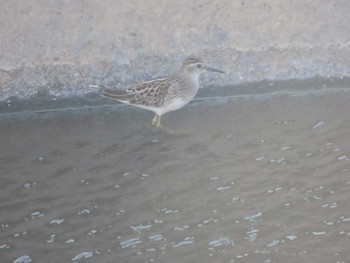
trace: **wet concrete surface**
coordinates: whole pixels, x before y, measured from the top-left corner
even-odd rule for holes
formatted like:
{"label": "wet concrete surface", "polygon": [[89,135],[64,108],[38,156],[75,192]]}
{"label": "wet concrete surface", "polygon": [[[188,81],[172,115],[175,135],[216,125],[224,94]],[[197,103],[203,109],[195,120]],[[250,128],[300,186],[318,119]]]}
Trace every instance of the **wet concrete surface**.
{"label": "wet concrete surface", "polygon": [[218,98],[209,100],[198,100],[178,111],[164,115],[163,121],[164,129],[156,129],[150,125],[152,113],[127,106],[113,106],[9,116],[1,118],[0,234],[0,257],[3,262],[84,262],[349,262],[350,222],[350,115],[349,90],[331,91],[319,92]]}

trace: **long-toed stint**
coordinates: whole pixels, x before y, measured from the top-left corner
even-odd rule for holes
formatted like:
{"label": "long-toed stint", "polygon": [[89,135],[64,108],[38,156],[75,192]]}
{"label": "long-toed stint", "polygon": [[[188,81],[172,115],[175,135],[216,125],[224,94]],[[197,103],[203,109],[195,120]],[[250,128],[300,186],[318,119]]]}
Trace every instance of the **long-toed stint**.
{"label": "long-toed stint", "polygon": [[135,106],[152,111],[156,114],[152,121],[152,125],[156,125],[157,127],[161,127],[160,121],[162,115],[168,112],[176,110],[181,108],[190,102],[196,95],[199,89],[199,78],[200,74],[206,71],[210,71],[224,73],[223,71],[211,68],[203,64],[201,60],[192,57],[184,60],[180,71],[173,75],[166,77],[161,77],[131,85],[125,89],[113,90],[105,89],[101,91],[101,96],[119,101],[123,103]]}

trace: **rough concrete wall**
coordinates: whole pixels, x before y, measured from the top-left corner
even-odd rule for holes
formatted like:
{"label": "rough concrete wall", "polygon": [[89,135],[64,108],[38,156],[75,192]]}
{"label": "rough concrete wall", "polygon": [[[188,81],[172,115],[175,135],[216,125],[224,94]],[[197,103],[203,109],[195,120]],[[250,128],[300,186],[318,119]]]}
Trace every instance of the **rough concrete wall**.
{"label": "rough concrete wall", "polygon": [[121,87],[131,82],[172,72],[178,69],[182,59],[190,55],[197,55],[212,65],[223,69],[228,73],[223,77],[205,75],[202,79],[204,85],[230,85],[267,79],[277,79],[310,78],[316,76],[350,76],[350,0],[295,0],[291,1],[269,0],[222,0],[218,1],[200,0],[192,1],[132,0],[128,1],[116,0],[77,0],[73,1],[53,0],[2,0],[0,12],[0,101],[12,96],[26,98],[38,94],[48,94],[58,96],[80,95],[96,91],[101,84]]}

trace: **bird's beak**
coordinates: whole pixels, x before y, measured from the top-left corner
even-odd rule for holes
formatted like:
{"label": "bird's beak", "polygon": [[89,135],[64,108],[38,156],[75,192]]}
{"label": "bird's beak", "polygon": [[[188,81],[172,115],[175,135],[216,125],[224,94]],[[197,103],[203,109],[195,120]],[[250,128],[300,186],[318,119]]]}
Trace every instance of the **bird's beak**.
{"label": "bird's beak", "polygon": [[224,75],[225,72],[220,70],[208,67],[206,67],[207,72],[208,71],[212,71],[214,72],[223,73]]}

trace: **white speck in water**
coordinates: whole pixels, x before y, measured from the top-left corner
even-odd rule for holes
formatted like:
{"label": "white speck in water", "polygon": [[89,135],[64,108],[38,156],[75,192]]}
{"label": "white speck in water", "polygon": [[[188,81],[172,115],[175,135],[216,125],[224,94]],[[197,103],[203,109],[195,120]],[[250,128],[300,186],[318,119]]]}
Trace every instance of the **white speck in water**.
{"label": "white speck in water", "polygon": [[87,208],[83,208],[85,209],[81,209],[78,213],[80,215],[85,214],[87,214],[91,213],[91,209]]}
{"label": "white speck in water", "polygon": [[89,231],[88,234],[89,236],[90,234],[90,236],[95,234],[96,232],[97,234],[97,230],[93,229]]}
{"label": "white speck in water", "polygon": [[48,243],[53,243],[56,236],[56,234],[51,234],[50,237],[51,238],[46,241]]}
{"label": "white speck in water", "polygon": [[155,241],[159,241],[164,239],[163,235],[161,234],[156,234],[158,235],[154,235],[147,237],[150,239],[148,240]]}
{"label": "white speck in water", "polygon": [[184,228],[180,227],[174,227],[174,230],[177,231],[184,231]]}
{"label": "white speck in water", "polygon": [[216,180],[220,178],[216,176],[217,177],[210,177],[210,180]]}
{"label": "white speck in water", "polygon": [[266,156],[263,156],[255,158],[256,161],[260,161],[264,159],[265,157]]}
{"label": "white speck in water", "polygon": [[285,146],[280,148],[282,149],[280,150],[286,150],[290,149],[290,146]]}
{"label": "white speck in water", "polygon": [[293,240],[297,239],[297,236],[295,235],[287,235],[286,238],[287,239],[292,241]]}
{"label": "white speck in water", "polygon": [[85,258],[89,258],[93,256],[93,252],[83,252],[79,254],[72,258],[72,261],[80,260]]}
{"label": "white speck in water", "polygon": [[148,252],[155,252],[156,250],[156,248],[149,248],[145,250]]}
{"label": "white speck in water", "polygon": [[316,123],[313,127],[313,129],[318,128],[325,124],[325,122],[324,121],[320,121]]}
{"label": "white speck in water", "polygon": [[334,223],[330,221],[324,220],[323,223],[325,223],[327,225],[334,225]]}
{"label": "white speck in water", "polygon": [[152,140],[152,143],[155,143],[160,142],[156,139]]}
{"label": "white speck in water", "polygon": [[149,175],[147,174],[142,174],[141,177],[149,177]]}
{"label": "white speck in water", "polygon": [[222,186],[224,187],[219,187],[215,190],[222,192],[224,192],[226,190],[231,189],[231,186]]}
{"label": "white speck in water", "polygon": [[140,233],[145,230],[149,230],[152,226],[151,224],[147,225],[143,225],[135,226],[130,226],[130,228],[134,231],[138,233]]}
{"label": "white speck in water", "polygon": [[32,219],[38,218],[44,216],[44,214],[38,211],[34,211],[36,212],[33,212],[30,214]]}
{"label": "white speck in water", "polygon": [[139,239],[141,238],[134,238],[124,241],[120,242],[121,249],[122,248],[134,247],[138,244],[142,243],[143,242]]}
{"label": "white speck in water", "polygon": [[337,160],[344,160],[348,161],[349,160],[346,155],[342,155],[342,156],[337,157]]}
{"label": "white speck in water", "polygon": [[27,189],[29,190],[34,188],[33,187],[37,185],[37,183],[35,182],[31,183],[27,182],[29,183],[26,183],[22,186]]}
{"label": "white speck in water", "polygon": [[244,217],[245,220],[251,221],[255,222],[258,217],[262,216],[262,213],[260,212],[257,213],[249,216]]}
{"label": "white speck in water", "polygon": [[73,239],[69,239],[64,242],[67,244],[73,243],[76,241]]}
{"label": "white speck in water", "polygon": [[278,240],[274,240],[270,243],[266,245],[269,247],[271,247],[275,246],[281,242]]}
{"label": "white speck in water", "polygon": [[275,162],[277,163],[281,163],[285,161],[286,159],[287,158],[283,157],[279,159]]}
{"label": "white speck in water", "polygon": [[118,188],[120,187],[120,185],[116,185],[113,187]]}
{"label": "white speck in water", "polygon": [[50,221],[50,224],[57,224],[58,225],[63,223],[64,221],[64,219],[54,219]]}
{"label": "white speck in water", "polygon": [[222,237],[216,240],[212,240],[214,241],[209,242],[209,246],[214,247],[226,246],[231,245],[233,246],[234,245],[234,241],[231,239],[227,237]]}
{"label": "white speck in water", "polygon": [[0,244],[0,249],[6,249],[10,248],[10,246],[6,244]]}
{"label": "white speck in water", "polygon": [[322,231],[318,232],[314,231],[311,233],[316,236],[324,235],[328,232],[326,231]]}
{"label": "white speck in water", "polygon": [[350,221],[350,217],[341,216],[340,218],[342,222],[349,222]]}
{"label": "white speck in water", "polygon": [[252,229],[249,231],[245,233],[249,236],[246,238],[244,239],[247,239],[249,241],[255,241],[257,237],[258,233],[260,230],[258,229]]}
{"label": "white speck in water", "polygon": [[193,244],[194,242],[194,237],[186,237],[184,240],[179,242],[180,243],[173,244],[174,249],[175,248],[186,245]]}
{"label": "white speck in water", "polygon": [[127,172],[125,173],[121,176],[125,177],[129,175],[131,173]]}
{"label": "white speck in water", "polygon": [[27,255],[23,255],[25,256],[22,256],[14,260],[13,263],[25,263],[32,262],[31,258]]}
{"label": "white speck in water", "polygon": [[310,153],[306,153],[307,158],[308,157],[312,156],[312,155],[311,151]]}
{"label": "white speck in water", "polygon": [[163,223],[164,221],[160,219],[156,219],[155,218],[154,223],[159,224]]}
{"label": "white speck in water", "polygon": [[337,202],[331,202],[333,203],[329,203],[321,205],[322,208],[336,208],[337,206]]}

